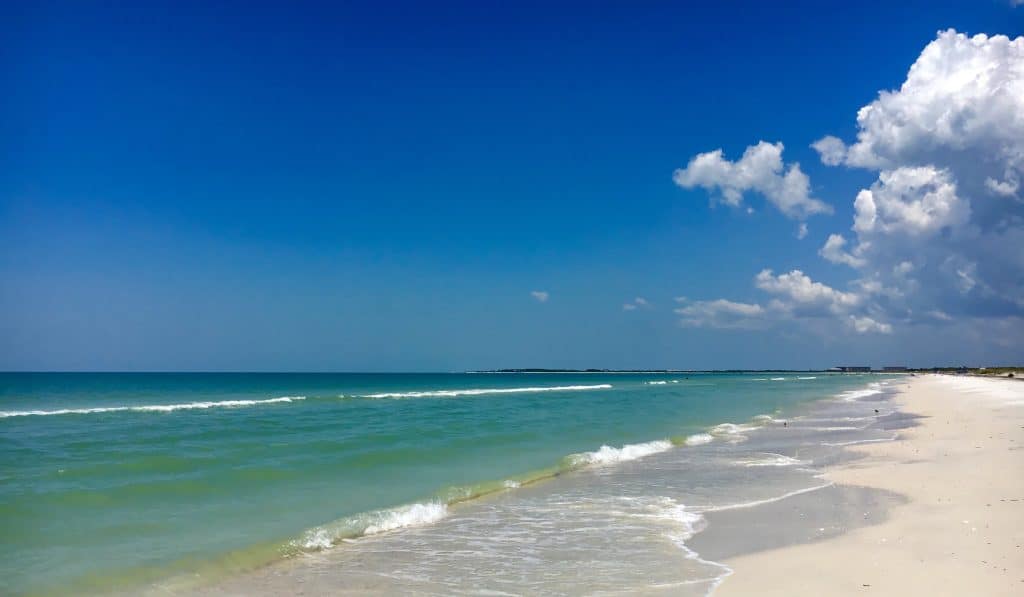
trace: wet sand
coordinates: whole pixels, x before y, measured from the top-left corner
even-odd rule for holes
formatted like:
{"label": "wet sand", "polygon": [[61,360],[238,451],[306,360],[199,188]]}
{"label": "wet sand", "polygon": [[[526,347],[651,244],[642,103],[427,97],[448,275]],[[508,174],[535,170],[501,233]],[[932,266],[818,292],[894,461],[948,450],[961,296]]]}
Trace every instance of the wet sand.
{"label": "wet sand", "polygon": [[[904,417],[887,422],[900,433],[895,441],[849,446],[862,457],[828,467],[824,477],[837,485],[773,504],[776,514],[764,533],[770,540],[751,543],[745,553],[707,553],[707,557],[721,557],[734,571],[717,590],[715,595],[1024,595],[1024,381],[938,376],[927,376],[910,379],[895,399]],[[737,515],[724,512],[720,520],[710,517],[709,524],[724,531]],[[823,526],[818,527],[806,517],[822,514]]]}

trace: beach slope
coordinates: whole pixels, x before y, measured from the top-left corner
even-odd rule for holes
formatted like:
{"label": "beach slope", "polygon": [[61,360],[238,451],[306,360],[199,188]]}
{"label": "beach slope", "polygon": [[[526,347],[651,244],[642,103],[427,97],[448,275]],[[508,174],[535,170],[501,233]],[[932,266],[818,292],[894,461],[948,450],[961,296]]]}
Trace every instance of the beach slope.
{"label": "beach slope", "polygon": [[897,441],[851,446],[866,457],[828,469],[826,477],[838,484],[883,489],[907,496],[907,503],[895,507],[883,523],[859,528],[831,539],[741,556],[726,562],[735,571],[721,586],[716,595],[1024,595],[1024,381],[926,375],[910,380],[897,398],[902,411],[921,415],[920,425],[900,431]]}

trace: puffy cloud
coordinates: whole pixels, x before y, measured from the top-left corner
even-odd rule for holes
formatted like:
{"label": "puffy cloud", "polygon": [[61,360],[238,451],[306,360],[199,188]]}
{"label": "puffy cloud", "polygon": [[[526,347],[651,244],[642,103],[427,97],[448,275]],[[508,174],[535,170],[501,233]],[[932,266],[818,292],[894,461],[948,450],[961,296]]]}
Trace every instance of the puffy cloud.
{"label": "puffy cloud", "polygon": [[810,182],[796,162],[786,167],[782,160],[783,144],[762,142],[747,148],[741,158],[735,162],[724,159],[722,149],[696,155],[685,168],[674,171],[673,179],[676,184],[687,189],[700,187],[711,193],[718,192],[722,202],[734,207],[742,206],[744,194],[748,192],[758,192],[789,218],[802,220],[814,214],[832,213],[832,207],[810,196]]}
{"label": "puffy cloud", "polygon": [[881,323],[867,316],[862,317],[858,317],[851,315],[848,320],[851,327],[859,333],[867,333],[871,332],[887,334],[892,333],[892,325],[885,323]]}
{"label": "puffy cloud", "polygon": [[824,259],[857,268],[863,276],[858,282],[862,289],[884,289],[878,308],[909,322],[954,319],[960,317],[1020,317],[1024,312],[1024,205],[1020,182],[1024,176],[1024,37],[967,36],[951,30],[942,32],[922,50],[899,90],[881,92],[876,100],[857,111],[857,140],[848,145],[836,137],[824,137],[813,145],[824,163],[878,170],[878,180],[855,195],[853,229],[856,236],[852,249],[847,249],[844,236],[833,234],[819,252]]}
{"label": "puffy cloud", "polygon": [[755,283],[757,287],[772,294],[782,296],[785,301],[783,305],[790,309],[794,307],[820,307],[834,313],[843,313],[856,306],[862,301],[857,294],[837,290],[822,283],[815,282],[800,270],[796,270],[775,276],[771,269],[764,269],[755,278]]}
{"label": "puffy cloud", "polygon": [[944,229],[951,231],[964,229],[970,220],[971,210],[969,203],[958,196],[956,187],[948,171],[929,167],[904,167],[881,172],[878,181],[869,189],[860,191],[854,203],[856,213],[853,228],[858,234],[907,235],[917,236],[937,234]]}
{"label": "puffy cloud", "polygon": [[767,322],[766,317],[766,309],[760,305],[730,301],[725,299],[720,299],[709,301],[690,301],[683,296],[676,300],[683,305],[674,311],[680,316],[680,324],[686,327],[706,327],[724,329],[755,329],[764,326]]}
{"label": "puffy cloud", "polygon": [[548,301],[549,297],[549,293],[546,291],[535,290],[530,293],[532,297],[540,303],[544,303]]}
{"label": "puffy cloud", "polygon": [[755,285],[760,289],[774,296],[767,304],[734,302],[726,299],[703,301],[690,301],[684,297],[676,300],[683,305],[674,311],[680,316],[680,323],[687,327],[706,327],[730,329],[760,329],[786,322],[813,320],[826,324],[837,321],[858,333],[889,333],[893,330],[890,324],[879,321],[869,314],[870,308],[859,294],[839,290],[815,281],[798,269],[778,275],[767,269],[760,272],[754,279]]}
{"label": "puffy cloud", "polygon": [[807,236],[808,232],[808,227],[806,223],[801,222],[798,228],[797,234],[797,238],[801,240]]}
{"label": "puffy cloud", "polygon": [[985,181],[986,188],[994,194],[1006,197],[1016,197],[1019,190],[1019,182],[1015,177],[1011,177],[1004,181],[998,181],[988,176]]}
{"label": "puffy cloud", "polygon": [[649,302],[645,298],[641,297],[636,297],[632,302],[628,302],[623,304],[623,310],[628,311],[633,311],[641,307],[645,308],[649,308],[650,306]]}
{"label": "puffy cloud", "polygon": [[829,261],[834,263],[845,264],[856,268],[865,265],[865,260],[849,253],[844,248],[847,242],[843,236],[838,234],[831,234],[824,245],[819,251],[819,255]]}
{"label": "puffy cloud", "polygon": [[824,137],[811,145],[818,152],[823,163],[830,165],[837,165],[842,163],[845,159],[847,150],[844,142],[837,137],[829,135]]}
{"label": "puffy cloud", "polygon": [[[795,321],[825,331],[838,325],[857,333],[893,333],[903,329],[921,334],[961,334],[987,346],[1002,345],[1020,347],[1019,338],[1024,336],[1024,71],[1024,37],[966,36],[951,30],[941,33],[921,51],[898,90],[880,92],[877,99],[857,111],[857,139],[850,143],[829,135],[812,144],[825,164],[875,170],[877,180],[853,196],[852,237],[832,233],[817,253],[827,261],[852,267],[857,274],[844,291],[812,280],[799,269],[779,275],[765,269],[755,277],[755,286],[773,296],[764,306],[720,300],[689,303],[678,311],[686,325],[718,325],[722,327],[755,327]],[[782,146],[763,143],[750,148],[737,163],[722,159],[721,151],[699,155],[674,176],[678,185],[719,191],[724,201],[738,206],[747,190],[778,198],[783,173]],[[802,219],[815,211],[806,209],[787,212]],[[806,176],[793,165],[789,169],[806,183]]]}
{"label": "puffy cloud", "polygon": [[1024,152],[1024,45],[1022,38],[1011,40],[1007,37],[979,35],[970,38],[950,30],[941,33],[922,52],[909,71],[906,80],[898,91],[882,91],[876,100],[858,111],[857,118],[859,129],[856,142],[846,148],[836,137],[826,137],[814,144],[826,163],[839,163],[881,170],[912,164],[920,165],[962,159],[975,162],[974,167],[979,170],[994,169],[1000,175],[1009,166],[1019,174]]}

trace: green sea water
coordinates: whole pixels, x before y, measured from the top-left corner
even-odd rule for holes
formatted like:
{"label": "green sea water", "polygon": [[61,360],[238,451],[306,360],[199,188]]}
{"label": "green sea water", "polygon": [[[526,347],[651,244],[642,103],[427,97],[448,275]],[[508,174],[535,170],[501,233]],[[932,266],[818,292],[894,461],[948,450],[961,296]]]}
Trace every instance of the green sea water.
{"label": "green sea water", "polygon": [[721,422],[748,422],[758,415],[778,413],[866,384],[865,377],[819,374],[167,374],[4,373],[0,375],[0,572],[5,594],[71,594],[125,591],[169,578],[187,577],[202,582],[250,569],[303,550],[323,548],[346,537],[430,520],[434,507],[587,465],[586,455],[607,446],[613,455],[642,453],[646,443],[667,438],[679,444]]}

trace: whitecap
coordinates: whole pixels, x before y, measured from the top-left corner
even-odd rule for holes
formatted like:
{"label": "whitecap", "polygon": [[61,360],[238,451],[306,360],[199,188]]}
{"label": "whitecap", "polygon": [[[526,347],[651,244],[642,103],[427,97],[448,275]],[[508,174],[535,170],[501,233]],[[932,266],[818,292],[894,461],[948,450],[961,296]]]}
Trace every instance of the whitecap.
{"label": "whitecap", "polygon": [[305,396],[284,396],[276,398],[261,400],[233,400],[150,405],[78,408],[52,410],[0,411],[0,418],[24,416],[46,416],[76,414],[90,414],[120,412],[171,412],[181,410],[208,409],[213,408],[234,408],[279,403],[287,403],[305,399]]}
{"label": "whitecap", "polygon": [[864,389],[847,391],[839,394],[839,398],[844,401],[851,402],[859,400],[863,398],[879,394],[883,391],[879,389],[879,385],[874,383],[869,385],[869,387]]}
{"label": "whitecap", "polygon": [[685,440],[685,445],[690,446],[694,446],[706,444],[711,442],[715,439],[713,436],[707,433],[698,433],[700,434],[689,435]]}
{"label": "whitecap", "polygon": [[448,506],[440,502],[427,502],[410,504],[393,508],[367,512],[343,519],[331,524],[310,529],[299,539],[291,543],[294,547],[310,550],[326,549],[340,541],[355,537],[373,535],[410,527],[434,523],[448,516]]}
{"label": "whitecap", "polygon": [[650,442],[635,444],[627,444],[619,448],[604,445],[596,451],[574,454],[568,457],[571,466],[578,466],[593,465],[600,466],[638,459],[649,455],[666,451],[672,448],[671,442],[667,440],[657,440]]}

